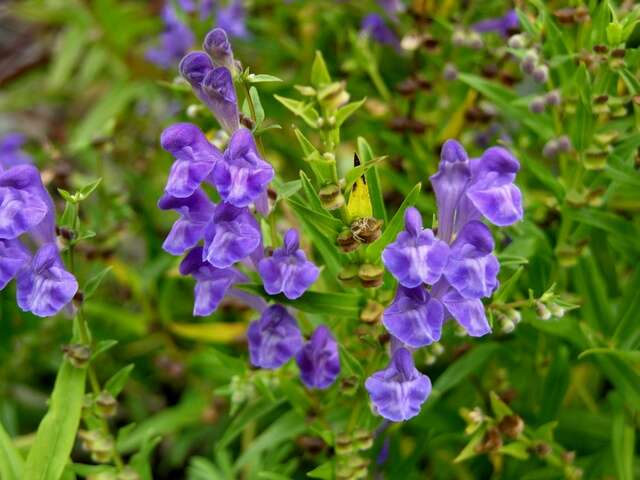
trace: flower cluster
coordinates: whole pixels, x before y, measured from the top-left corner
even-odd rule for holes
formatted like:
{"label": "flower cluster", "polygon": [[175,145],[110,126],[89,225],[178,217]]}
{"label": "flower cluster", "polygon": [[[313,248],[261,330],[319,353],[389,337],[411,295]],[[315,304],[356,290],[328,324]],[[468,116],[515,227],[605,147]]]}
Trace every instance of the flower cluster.
{"label": "flower cluster", "polygon": [[384,325],[394,338],[394,354],[388,369],[374,375],[365,383],[377,412],[392,421],[405,420],[415,415],[429,394],[428,379],[415,370],[408,350],[423,347],[439,340],[444,322],[451,317],[471,336],[481,336],[491,332],[481,299],[490,296],[498,285],[499,262],[493,253],[494,242],[489,228],[479,220],[483,217],[496,226],[507,226],[521,220],[523,216],[521,194],[514,182],[520,163],[503,147],[490,147],[478,159],[469,159],[463,147],[457,141],[449,140],[443,146],[439,171],[431,177],[439,211],[437,232],[424,228],[419,211],[412,207],[405,211],[405,228],[383,252],[382,257],[385,266],[400,283],[395,298],[382,317]]}
{"label": "flower cluster", "polygon": [[52,316],[57,313],[71,301],[78,289],[78,285],[74,276],[65,269],[56,243],[55,222],[55,209],[53,201],[43,184],[38,169],[30,164],[30,158],[20,150],[24,139],[19,135],[11,134],[0,141],[0,290],[4,289],[9,282],[15,278],[17,287],[17,301],[21,309],[42,317]]}
{"label": "flower cluster", "polygon": [[[165,240],[163,248],[172,255],[186,255],[180,266],[180,274],[192,276],[196,280],[194,315],[205,316],[212,314],[226,295],[235,296],[260,312],[261,316],[249,326],[247,333],[251,363],[258,367],[269,369],[278,368],[295,356],[301,372],[302,381],[309,387],[325,388],[336,379],[340,369],[337,344],[326,326],[319,326],[305,345],[295,318],[285,307],[278,304],[268,305],[260,298],[234,287],[238,284],[248,282],[247,269],[257,272],[263,282],[264,290],[270,295],[282,294],[289,300],[298,299],[316,280],[320,272],[300,248],[298,231],[292,228],[286,232],[282,246],[265,256],[261,231],[256,215],[269,216],[270,210],[267,188],[274,176],[273,167],[262,158],[251,131],[240,125],[234,77],[240,71],[224,29],[215,28],[204,39],[204,52],[191,52],[180,61],[179,72],[190,84],[197,97],[209,108],[230,138],[224,153],[211,144],[203,132],[195,124],[181,123],[170,126],[161,135],[161,146],[175,157],[164,192],[158,204],[160,209],[177,211],[180,215]],[[203,182],[213,186],[222,200],[215,205],[202,187]]]}

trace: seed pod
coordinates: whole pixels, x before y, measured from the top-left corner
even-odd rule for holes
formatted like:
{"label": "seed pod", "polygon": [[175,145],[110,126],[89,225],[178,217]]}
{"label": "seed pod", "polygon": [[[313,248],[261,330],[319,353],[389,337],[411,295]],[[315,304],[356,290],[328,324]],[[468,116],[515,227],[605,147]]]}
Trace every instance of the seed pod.
{"label": "seed pod", "polygon": [[384,268],[380,266],[371,264],[364,264],[360,266],[358,273],[358,277],[360,278],[362,286],[366,288],[376,288],[382,285],[383,281]]}
{"label": "seed pod", "polygon": [[533,452],[541,458],[543,458],[547,456],[551,453],[552,450],[549,444],[542,442],[540,442],[533,446]]}
{"label": "seed pod", "polygon": [[96,404],[101,415],[106,418],[114,416],[117,410],[117,402],[111,393],[103,390],[96,399]]}
{"label": "seed pod", "polygon": [[514,415],[508,415],[502,418],[498,425],[500,432],[509,437],[515,439],[523,432],[524,428],[524,423],[521,417],[517,415],[513,414]]}
{"label": "seed pod", "polygon": [[575,13],[575,9],[570,7],[562,8],[557,10],[552,13],[560,23],[569,25],[575,23],[575,19],[574,17]]}
{"label": "seed pod", "polygon": [[475,448],[476,452],[481,453],[486,453],[495,451],[502,447],[502,439],[500,433],[498,429],[494,427],[489,429],[485,434],[482,440]]}
{"label": "seed pod", "polygon": [[337,455],[341,456],[345,456],[350,454],[354,452],[353,444],[351,436],[347,434],[341,434],[337,436],[335,443],[335,450]]}
{"label": "seed pod", "polygon": [[343,230],[338,236],[336,241],[340,248],[342,252],[347,253],[357,250],[359,248],[360,244],[355,238],[350,230]]}
{"label": "seed pod", "polygon": [[369,324],[373,324],[379,322],[381,318],[384,311],[384,307],[379,303],[369,299],[366,305],[360,314],[360,320],[365,323]]}
{"label": "seed pod", "polygon": [[366,450],[370,449],[373,445],[374,437],[372,432],[362,429],[360,429],[355,431],[353,436],[355,444],[355,447],[359,450]]}
{"label": "seed pod", "polygon": [[599,54],[605,54],[609,51],[607,46],[602,44],[598,44],[593,47],[593,51]]}
{"label": "seed pod", "polygon": [[616,48],[618,49],[614,49],[611,53],[611,55],[613,58],[620,59],[625,57],[626,51],[624,48]]}
{"label": "seed pod", "polygon": [[383,222],[373,217],[357,218],[351,225],[351,232],[354,238],[361,243],[368,244],[372,243],[380,237]]}
{"label": "seed pod", "polygon": [[320,189],[318,193],[320,199],[323,207],[329,210],[335,210],[340,208],[345,205],[345,200],[343,195],[339,186],[335,184],[330,184]]}
{"label": "seed pod", "polygon": [[78,368],[82,368],[86,365],[90,358],[91,354],[91,350],[87,345],[81,344],[71,344],[69,345],[65,345],[62,349],[66,357],[74,367]]}

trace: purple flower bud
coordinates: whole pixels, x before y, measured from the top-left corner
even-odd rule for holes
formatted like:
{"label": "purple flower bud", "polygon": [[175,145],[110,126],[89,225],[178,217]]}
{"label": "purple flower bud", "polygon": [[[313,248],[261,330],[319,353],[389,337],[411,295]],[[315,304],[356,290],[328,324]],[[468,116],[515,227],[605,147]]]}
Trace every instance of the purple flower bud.
{"label": "purple flower bud", "polygon": [[369,394],[376,413],[389,420],[396,422],[405,421],[417,415],[420,411],[422,405],[431,392],[431,383],[428,377],[417,370],[414,365],[411,353],[406,348],[398,348],[394,353],[387,368],[375,373],[366,380],[365,387]]}
{"label": "purple flower bud", "polygon": [[545,95],[544,98],[546,105],[551,106],[556,106],[560,104],[561,102],[561,95],[559,91],[557,90],[553,90]]}
{"label": "purple flower bud", "polygon": [[0,173],[0,239],[14,239],[31,230],[42,222],[53,205],[42,183],[38,170],[30,165],[20,165]]}
{"label": "purple flower bud", "polygon": [[465,330],[470,336],[479,337],[491,332],[491,329],[486,318],[484,307],[480,299],[468,299],[463,297],[452,287],[442,298],[441,300],[448,312]]}
{"label": "purple flower bud", "polygon": [[548,81],[549,75],[549,70],[547,66],[545,65],[541,65],[537,67],[533,71],[532,75],[534,79],[537,83],[545,83]]}
{"label": "purple flower bud", "polygon": [[226,67],[230,72],[234,72],[235,68],[236,68],[232,49],[226,33],[222,28],[215,28],[206,35],[203,45],[204,50],[208,53],[213,61],[216,65]]}
{"label": "purple flower bud", "polygon": [[18,165],[27,164],[31,164],[32,160],[30,156],[22,151],[22,147],[25,142],[24,136],[19,133],[9,133],[0,139],[0,174],[4,170]]}
{"label": "purple flower bud", "polygon": [[522,59],[520,65],[522,71],[527,74],[531,75],[533,72],[538,62],[538,57],[537,53],[533,50],[528,50],[525,54]]}
{"label": "purple flower bud", "polygon": [[417,209],[411,207],[405,211],[405,230],[399,233],[395,241],[386,247],[381,256],[386,267],[403,286],[410,287],[415,287],[423,283],[433,284],[439,279],[447,262],[448,252],[448,247],[446,243],[436,238],[431,230],[422,228],[422,219]]}
{"label": "purple flower bud", "polygon": [[550,159],[556,157],[558,153],[559,149],[558,148],[558,141],[555,139],[550,139],[544,146],[542,151],[542,155],[546,158]]}
{"label": "purple flower bud", "polygon": [[484,224],[478,221],[470,221],[462,228],[451,246],[448,264],[444,273],[447,280],[463,297],[471,299],[490,296],[498,285],[497,276],[499,269],[498,259],[492,254],[494,243],[490,230]]}
{"label": "purple flower bud", "polygon": [[282,305],[272,305],[264,310],[259,320],[253,321],[249,326],[247,333],[251,363],[255,366],[268,369],[275,369],[283,365],[297,353],[302,348],[303,339],[294,317]]}
{"label": "purple flower bud", "polygon": [[78,284],[74,276],[65,270],[56,245],[52,243],[42,245],[27,267],[20,270],[17,275],[17,298],[19,307],[23,310],[31,312],[36,315],[42,317],[52,316],[58,312],[71,301],[78,289]]}
{"label": "purple flower bud", "polygon": [[205,243],[203,260],[207,261],[217,268],[226,268],[250,255],[261,243],[261,235],[260,228],[256,220],[246,208],[238,208],[226,203],[221,203],[216,208],[212,219],[205,229],[204,234]]}
{"label": "purple flower bud", "polygon": [[493,32],[500,34],[505,38],[507,38],[511,32],[519,28],[519,20],[515,10],[509,10],[504,16],[496,18],[492,18],[480,21],[472,25],[473,30],[480,33]]}
{"label": "purple flower bud", "polygon": [[221,197],[227,202],[237,207],[245,207],[258,198],[265,190],[268,184],[272,180],[274,173],[272,166],[261,158],[258,152],[251,132],[244,128],[240,128],[232,136],[228,147],[224,154],[224,161],[217,162],[213,172],[213,181]]}
{"label": "purple flower bud", "polygon": [[206,194],[199,187],[191,196],[182,198],[176,197],[166,194],[158,201],[158,207],[163,210],[175,210],[180,213],[180,218],[174,224],[171,230],[163,244],[163,249],[173,255],[182,255],[185,251],[194,247],[199,241],[203,239],[205,227],[210,221],[215,209],[215,205],[211,202]]}
{"label": "purple flower bud", "polygon": [[271,295],[282,293],[289,299],[299,298],[315,281],[319,274],[319,269],[311,262],[307,260],[304,252],[299,247],[299,241],[298,232],[294,229],[290,229],[285,235],[283,247],[276,249],[271,257],[262,258],[257,268],[264,283],[265,291]]}
{"label": "purple flower bud", "polygon": [[176,159],[171,168],[167,184],[165,188],[166,193],[172,196],[182,198],[191,196],[212,171],[215,164],[222,160],[222,153],[209,142],[204,134],[196,125],[188,123],[177,123],[164,130],[161,136],[161,147],[171,153]]}
{"label": "purple flower bud", "polygon": [[223,66],[209,70],[203,79],[200,88],[201,94],[201,98],[212,112],[220,124],[231,135],[240,128],[236,93],[231,72],[228,68]]}
{"label": "purple flower bud", "polygon": [[193,276],[196,281],[195,292],[195,299],[193,315],[198,316],[208,316],[216,310],[220,302],[234,284],[248,281],[247,276],[233,268],[217,268],[208,263],[203,261],[203,251],[202,247],[196,247],[188,253],[180,265],[180,274]]}
{"label": "purple flower bud", "polygon": [[557,139],[558,146],[558,150],[563,153],[569,152],[570,151],[572,147],[571,142],[568,136],[567,135],[563,135]]}
{"label": "purple flower bud", "polygon": [[453,81],[457,80],[458,76],[458,71],[454,64],[448,63],[447,63],[444,68],[443,75],[444,79],[448,81]]}
{"label": "purple flower bud", "polygon": [[544,112],[545,108],[545,99],[542,97],[536,97],[529,103],[529,108],[532,113],[540,114],[540,113]]}
{"label": "purple flower bud", "polygon": [[398,20],[397,15],[405,11],[406,7],[402,1],[403,0],[378,0],[378,3],[388,16],[391,19],[395,22],[399,21]]}
{"label": "purple flower bud", "polygon": [[366,35],[368,35],[377,42],[383,44],[399,49],[400,42],[395,34],[386,24],[384,20],[380,15],[371,13],[364,17],[361,24],[361,32]]}
{"label": "purple flower bud", "polygon": [[328,328],[321,324],[313,333],[308,341],[297,354],[296,361],[300,370],[300,375],[303,382],[308,388],[326,389],[336,380],[340,372],[340,361],[339,357],[338,346],[333,336]]}
{"label": "purple flower bud", "polygon": [[216,26],[226,31],[227,34],[232,37],[245,38],[249,36],[246,26],[246,11],[242,3],[242,0],[231,0],[227,7],[219,9],[217,15],[217,24]]}
{"label": "purple flower bud", "polygon": [[25,246],[18,240],[8,240],[0,239],[0,290],[3,290],[6,286],[16,275],[21,268],[30,261],[31,257]]}
{"label": "purple flower bud", "polygon": [[400,286],[397,291],[394,301],[383,313],[383,324],[392,335],[410,347],[416,348],[428,345],[440,339],[442,326],[444,321],[444,310],[442,304],[436,299],[431,297],[427,290],[421,286],[414,288],[408,288]]}
{"label": "purple flower bud", "polygon": [[192,46],[195,39],[193,34],[186,24],[180,21],[172,6],[168,4],[163,8],[162,15],[164,23],[164,30],[160,36],[160,43],[158,47],[148,49],[145,55],[146,59],[155,64],[161,68],[166,69],[173,67]]}

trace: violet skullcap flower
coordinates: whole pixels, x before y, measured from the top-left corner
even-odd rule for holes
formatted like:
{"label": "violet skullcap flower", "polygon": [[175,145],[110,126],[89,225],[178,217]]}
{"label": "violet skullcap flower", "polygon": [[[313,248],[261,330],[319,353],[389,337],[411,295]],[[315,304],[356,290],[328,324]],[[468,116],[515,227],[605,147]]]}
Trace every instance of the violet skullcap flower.
{"label": "violet skullcap flower", "polygon": [[391,46],[397,49],[399,49],[400,42],[395,34],[386,24],[383,18],[377,14],[371,13],[364,17],[361,23],[361,32],[366,35],[368,35],[374,40],[379,43]]}
{"label": "violet skullcap flower", "polygon": [[431,392],[431,382],[427,376],[419,372],[415,367],[411,353],[406,348],[398,348],[394,353],[387,368],[375,373],[366,380],[365,385],[376,412],[383,417],[391,421],[398,422],[407,420],[417,415],[420,411],[422,405]]}
{"label": "violet skullcap flower", "polygon": [[200,86],[201,94],[201,98],[209,108],[225,131],[232,135],[240,127],[236,93],[231,72],[226,66],[220,66],[208,71],[204,77]]}
{"label": "violet skullcap flower", "polygon": [[519,19],[515,10],[509,10],[506,14],[501,17],[482,20],[472,25],[473,30],[480,33],[494,32],[499,34],[505,38],[509,36],[511,32],[519,29]]}
{"label": "violet skullcap flower", "polygon": [[463,297],[472,299],[490,296],[498,285],[497,275],[499,270],[499,262],[492,252],[494,248],[494,241],[488,227],[479,221],[469,221],[460,231],[451,246],[449,260],[444,273],[445,278]]}
{"label": "violet skullcap flower", "polygon": [[25,139],[23,135],[19,133],[8,133],[0,139],[0,174],[4,169],[8,169],[14,166],[33,163],[30,156],[22,151],[22,147],[25,143]]}
{"label": "violet skullcap flower", "polygon": [[226,203],[221,203],[216,206],[212,219],[205,228],[204,235],[205,244],[203,254],[203,260],[218,268],[226,268],[245,258],[255,251],[261,245],[261,234],[259,225],[247,208],[238,208]]}
{"label": "violet skullcap flower", "polygon": [[260,318],[250,324],[247,332],[250,360],[253,365],[261,368],[272,369],[280,367],[292,358],[302,347],[303,339],[294,317],[282,305],[272,305],[264,310]]}
{"label": "violet skullcap flower", "polygon": [[416,348],[428,345],[440,339],[442,326],[444,322],[444,309],[441,303],[430,295],[425,288],[421,286],[410,288],[399,286],[393,303],[385,309],[382,321],[387,330],[394,336],[408,346]]}
{"label": "violet skullcap flower", "polygon": [[249,33],[246,27],[246,11],[242,3],[242,0],[231,0],[227,6],[227,7],[219,9],[217,13],[217,22],[216,26],[226,31],[229,36],[234,37],[245,38],[249,36]]}
{"label": "violet skullcap flower", "polygon": [[18,240],[6,240],[0,239],[0,290],[3,290],[6,286],[16,275],[24,265],[30,261],[30,254],[24,245]]}
{"label": "violet skullcap flower", "polygon": [[265,191],[268,184],[274,176],[274,171],[271,165],[262,159],[258,153],[252,133],[247,128],[241,128],[234,133],[224,154],[224,161],[217,162],[213,171],[213,181],[219,193],[223,200],[237,207],[246,207],[258,198]]}
{"label": "violet skullcap flower", "polygon": [[200,88],[202,82],[207,73],[214,68],[211,58],[204,52],[197,51],[195,52],[191,52],[182,58],[179,65],[179,71],[182,77],[189,82],[196,91]]}
{"label": "violet skullcap flower", "polygon": [[491,332],[486,316],[483,304],[480,299],[469,299],[464,297],[453,288],[450,288],[441,299],[447,311],[465,330],[470,336],[479,337]]}
{"label": "violet skullcap flower", "polygon": [[163,244],[163,249],[173,255],[181,255],[187,250],[195,246],[204,236],[204,232],[205,228],[211,219],[215,209],[215,205],[209,199],[202,189],[198,188],[191,196],[182,198],[172,196],[168,194],[164,194],[158,202],[158,207],[163,210],[174,210],[180,213],[180,217],[173,225],[168,235]]}
{"label": "violet skullcap flower", "polygon": [[226,67],[229,71],[234,72],[235,68],[235,62],[232,49],[226,33],[222,28],[215,28],[208,33],[205,38],[203,44],[203,48],[209,55],[216,65]]}
{"label": "violet skullcap flower", "polygon": [[403,286],[410,287],[415,287],[423,283],[433,284],[439,279],[446,265],[449,249],[446,243],[436,238],[431,229],[423,229],[422,219],[418,210],[412,207],[405,210],[405,230],[399,233],[395,241],[386,247],[381,256],[386,267]]}
{"label": "violet skullcap flower", "polygon": [[57,313],[72,300],[78,289],[78,284],[74,276],[65,270],[56,245],[52,243],[48,243],[41,246],[34,256],[28,266],[19,271],[16,278],[17,284],[17,298],[19,307],[23,310],[31,312],[39,317],[47,317]]}
{"label": "violet skullcap flower", "polygon": [[248,281],[248,277],[234,268],[217,268],[202,260],[203,252],[202,247],[196,247],[187,254],[180,265],[180,274],[193,276],[196,281],[193,315],[198,316],[208,316],[214,312],[231,287],[237,283],[242,283]]}
{"label": "violet skullcap flower", "polygon": [[195,38],[189,27],[180,20],[171,4],[166,4],[162,11],[162,17],[164,24],[164,30],[160,36],[160,42],[159,46],[148,49],[145,54],[146,59],[161,68],[166,69],[173,67],[189,49],[193,45]]}
{"label": "violet skullcap flower", "polygon": [[42,183],[39,172],[36,168],[30,165],[19,165],[0,173],[0,239],[14,239],[39,225],[46,217],[52,204]]}
{"label": "violet skullcap flower", "polygon": [[309,388],[326,389],[336,380],[340,372],[340,362],[337,342],[326,325],[320,325],[313,333],[308,341],[296,355],[296,361],[300,370],[301,381]]}
{"label": "violet skullcap flower", "polygon": [[183,198],[191,196],[212,171],[216,163],[222,159],[222,153],[208,141],[205,135],[196,125],[189,123],[177,123],[165,129],[161,135],[161,145],[163,149],[171,153],[175,159],[170,171],[168,180],[165,189],[166,193],[174,197]]}
{"label": "violet skullcap flower", "polygon": [[304,251],[299,248],[299,239],[298,232],[294,229],[290,229],[285,236],[283,246],[275,250],[272,256],[263,258],[258,265],[258,270],[263,281],[265,291],[271,295],[282,293],[289,299],[299,298],[315,281],[319,274],[319,270],[312,262],[307,260]]}

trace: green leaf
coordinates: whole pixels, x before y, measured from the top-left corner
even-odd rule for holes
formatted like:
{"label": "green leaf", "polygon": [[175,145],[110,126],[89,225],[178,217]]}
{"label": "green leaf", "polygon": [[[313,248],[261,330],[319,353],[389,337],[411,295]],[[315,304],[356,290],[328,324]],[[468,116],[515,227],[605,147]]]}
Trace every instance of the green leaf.
{"label": "green leaf", "polygon": [[515,441],[501,447],[498,451],[503,454],[508,455],[517,459],[522,460],[527,460],[529,457],[528,448],[523,442]]}
{"label": "green leaf", "polygon": [[324,234],[330,239],[334,241],[343,228],[342,222],[334,217],[325,212],[321,213],[320,211],[314,210],[306,206],[294,198],[288,198],[287,202],[296,212],[299,217],[305,217],[305,220],[311,222],[316,226],[318,230]]}
{"label": "green leaf", "polygon": [[151,455],[156,446],[160,443],[161,437],[158,436],[154,437],[150,437],[144,441],[139,451],[134,455],[132,457],[130,461],[130,465],[138,474],[141,480],[153,480],[153,474],[151,469],[150,460]]}
{"label": "green leaf", "polygon": [[636,350],[622,350],[611,348],[603,348],[593,348],[585,350],[579,354],[578,358],[582,358],[591,355],[611,355],[619,358],[631,364],[636,366],[640,365],[640,351]]}
{"label": "green leaf", "polygon": [[318,128],[319,124],[320,115],[315,109],[312,104],[308,104],[304,102],[274,94],[274,96],[280,103],[297,116],[301,117],[311,128]]}
{"label": "green leaf", "polygon": [[293,129],[302,149],[305,157],[309,157],[315,153],[320,155],[318,151],[315,147],[304,135],[298,128],[294,126]]}
{"label": "green leaf", "polygon": [[259,128],[262,124],[265,118],[265,114],[264,109],[261,102],[258,91],[255,87],[251,86],[249,90],[249,94],[255,111],[255,129]]}
{"label": "green leaf", "polygon": [[621,404],[614,411],[611,436],[611,445],[615,468],[617,473],[616,478],[620,480],[634,480],[635,440],[635,428],[627,423],[624,408]]}
{"label": "green leaf", "polygon": [[287,182],[284,182],[277,177],[273,179],[272,185],[277,194],[279,199],[286,199],[296,194],[300,190],[302,186],[302,182],[299,180],[295,180]]}
{"label": "green leaf", "polygon": [[72,25],[67,28],[59,35],[55,53],[47,81],[49,88],[56,90],[65,86],[70,79],[73,71],[77,65],[84,51],[89,38],[89,33],[84,25]]}
{"label": "green leaf", "polygon": [[121,369],[108,380],[104,386],[104,390],[108,391],[113,397],[117,397],[122,390],[126,384],[128,380],[131,373],[135,366],[134,364],[129,364]]}
{"label": "green leaf", "polygon": [[96,291],[108,273],[113,269],[110,265],[102,270],[90,279],[86,283],[83,290],[84,296],[85,301],[91,297]]}
{"label": "green leaf", "polygon": [[490,394],[490,401],[493,413],[495,418],[499,421],[506,416],[512,415],[513,413],[511,409],[495,392],[491,391]]}
{"label": "green leaf", "polygon": [[5,480],[22,480],[24,468],[24,461],[15,447],[11,438],[0,423],[0,479]]}
{"label": "green leaf", "polygon": [[244,429],[248,424],[257,420],[266,415],[282,404],[284,400],[273,402],[267,399],[261,398],[247,405],[234,417],[222,436],[215,446],[216,451],[223,449],[231,443]]}
{"label": "green leaf", "polygon": [[[380,183],[378,168],[375,165],[366,171],[365,176],[369,188],[369,192],[373,210],[374,217],[383,220],[385,226],[388,221],[386,209],[384,201],[383,192]],[[367,165],[374,160],[373,152],[367,141],[362,137],[358,137],[357,142],[357,148],[359,157],[363,165]]]}
{"label": "green leaf", "polygon": [[309,178],[303,170],[299,171],[301,185],[305,195],[307,203],[312,210],[323,211],[324,209],[322,206],[321,201],[317,192],[313,186]]}
{"label": "green leaf", "polygon": [[570,379],[570,370],[568,349],[563,344],[557,347],[556,355],[550,363],[549,368],[544,380],[540,402],[540,412],[538,418],[540,422],[550,421],[557,417],[569,385]]}
{"label": "green leaf", "polygon": [[407,208],[415,204],[421,189],[421,184],[418,182],[405,198],[398,210],[393,217],[384,230],[380,238],[372,244],[367,247],[366,254],[369,261],[379,261],[383,249],[390,243],[394,241],[399,232],[403,229],[404,223],[404,213]]}
{"label": "green leaf", "polygon": [[103,178],[99,178],[93,182],[90,183],[82,188],[79,193],[80,195],[80,200],[84,200],[90,196],[101,183]]}
{"label": "green leaf", "polygon": [[68,462],[75,441],[76,433],[79,425],[85,389],[86,368],[77,368],[65,359],[60,366],[49,404],[49,409],[40,424],[34,441],[29,452],[25,465],[24,480],[59,480]]}
{"label": "green leaf", "polygon": [[478,455],[476,448],[481,442],[487,428],[481,427],[473,434],[470,440],[467,444],[463,449],[453,461],[453,463],[459,463]]}
{"label": "green leaf", "polygon": [[336,477],[334,473],[335,469],[334,461],[331,460],[324,463],[312,470],[307,472],[307,476],[311,478],[315,478],[325,480],[332,480]]}
{"label": "green leaf", "polygon": [[366,97],[361,100],[352,102],[340,107],[336,113],[336,119],[335,123],[336,127],[340,127],[349,117],[363,105],[366,100]]}
{"label": "green leaf", "polygon": [[319,50],[316,50],[315,55],[314,61],[312,65],[311,72],[311,84],[317,89],[327,84],[331,83],[331,78],[322,54]]}
{"label": "green leaf", "polygon": [[354,375],[363,380],[365,374],[364,370],[361,364],[349,350],[341,344],[339,345],[340,353],[340,358],[344,368],[347,374]]}
{"label": "green leaf", "polygon": [[266,74],[249,74],[247,78],[248,81],[253,84],[257,83],[274,82],[282,82],[283,80],[278,77],[272,75]]}
{"label": "green leaf", "polygon": [[98,342],[92,353],[91,357],[91,361],[95,360],[99,356],[107,351],[117,344],[119,342],[116,340],[104,340],[99,342]]}

